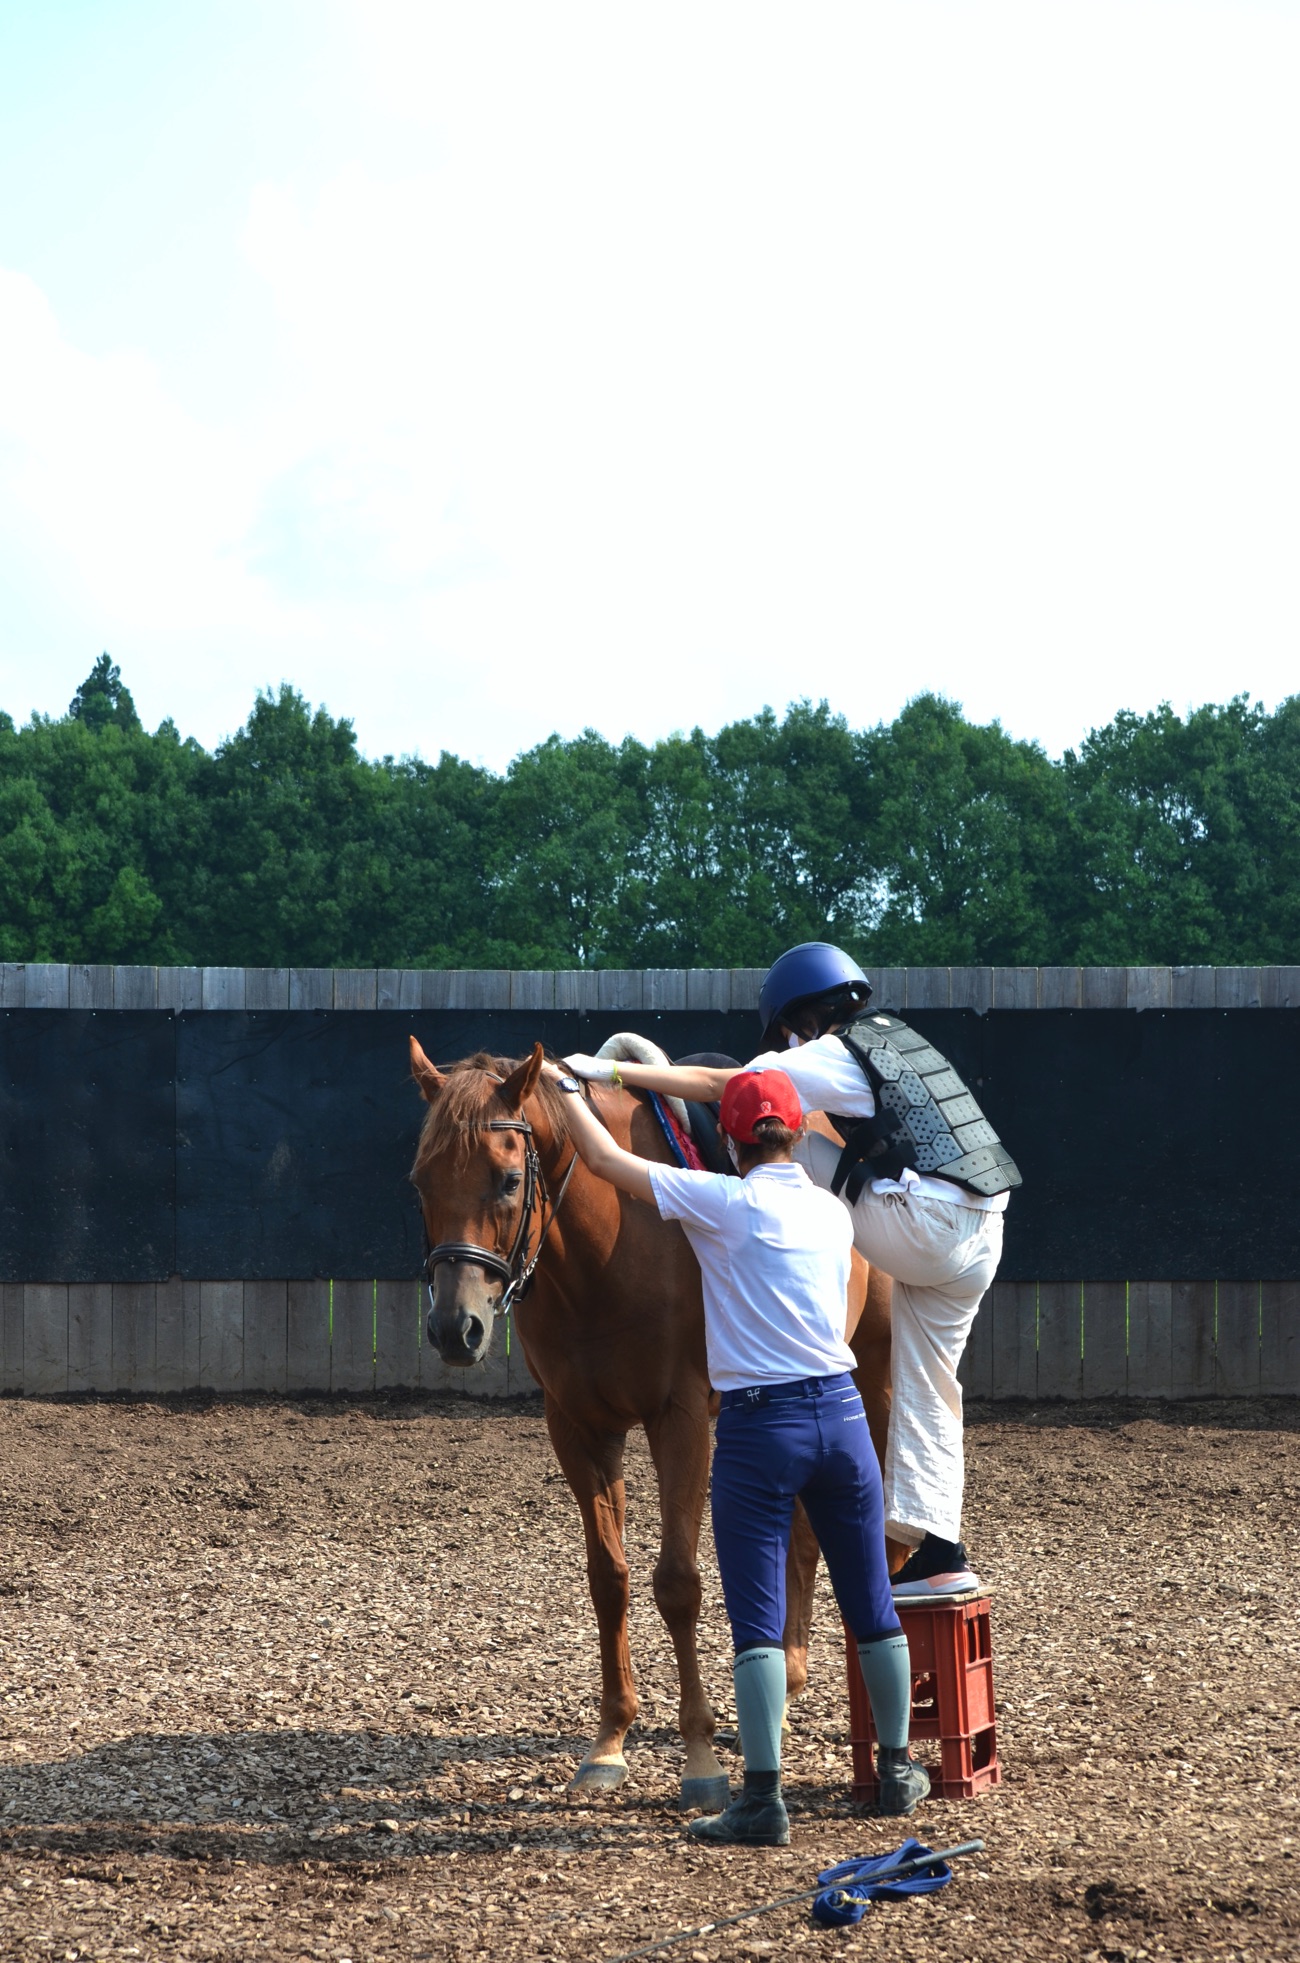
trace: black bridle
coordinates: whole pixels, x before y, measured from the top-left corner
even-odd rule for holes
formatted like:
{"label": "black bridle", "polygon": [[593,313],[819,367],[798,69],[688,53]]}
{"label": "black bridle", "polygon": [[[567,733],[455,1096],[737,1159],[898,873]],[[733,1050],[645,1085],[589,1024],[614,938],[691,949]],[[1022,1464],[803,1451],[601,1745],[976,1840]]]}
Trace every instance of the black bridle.
{"label": "black bridle", "polygon": [[[550,1231],[559,1212],[578,1159],[576,1150],[564,1174],[554,1202],[550,1199],[529,1122],[521,1116],[516,1119],[488,1120],[485,1129],[496,1131],[517,1131],[525,1136],[523,1201],[514,1238],[507,1256],[469,1242],[445,1242],[429,1247],[422,1203],[421,1217],[426,1249],[423,1268],[432,1313],[434,1308],[433,1289],[435,1268],[441,1264],[462,1262],[481,1267],[506,1284],[492,1309],[495,1315],[507,1318],[515,1303],[526,1295]],[[529,1257],[528,1242],[533,1213],[540,1192],[543,1222],[534,1253]]]}

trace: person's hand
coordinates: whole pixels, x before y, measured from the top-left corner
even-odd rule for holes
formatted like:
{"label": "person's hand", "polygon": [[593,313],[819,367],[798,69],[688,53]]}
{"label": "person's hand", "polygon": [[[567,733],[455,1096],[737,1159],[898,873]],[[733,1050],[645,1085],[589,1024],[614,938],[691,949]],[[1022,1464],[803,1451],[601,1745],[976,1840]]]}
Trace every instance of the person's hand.
{"label": "person's hand", "polygon": [[564,1059],[565,1069],[575,1076],[592,1082],[615,1085],[620,1081],[617,1062],[613,1059],[591,1057],[580,1052]]}
{"label": "person's hand", "polygon": [[544,1059],[541,1068],[541,1075],[553,1081],[558,1081],[567,1073],[561,1070],[558,1064],[549,1059]]}

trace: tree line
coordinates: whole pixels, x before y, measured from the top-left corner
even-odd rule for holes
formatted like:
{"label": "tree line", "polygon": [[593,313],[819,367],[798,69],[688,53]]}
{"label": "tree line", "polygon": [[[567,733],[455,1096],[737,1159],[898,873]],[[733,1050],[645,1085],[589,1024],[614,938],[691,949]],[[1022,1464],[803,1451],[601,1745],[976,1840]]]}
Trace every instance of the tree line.
{"label": "tree line", "polygon": [[101,656],[62,718],[0,719],[0,960],[505,968],[760,966],[797,939],[832,938],[871,965],[1300,962],[1300,696],[1268,712],[1244,696],[1189,712],[1122,713],[1058,760],[933,694],[918,695],[894,721],[855,731],[823,701],[650,743],[551,736],[498,774],[443,752],[437,760],[360,756],[351,722],[312,707],[290,686],[258,696],[245,726],[210,753],[168,721],[146,732],[116,665]]}

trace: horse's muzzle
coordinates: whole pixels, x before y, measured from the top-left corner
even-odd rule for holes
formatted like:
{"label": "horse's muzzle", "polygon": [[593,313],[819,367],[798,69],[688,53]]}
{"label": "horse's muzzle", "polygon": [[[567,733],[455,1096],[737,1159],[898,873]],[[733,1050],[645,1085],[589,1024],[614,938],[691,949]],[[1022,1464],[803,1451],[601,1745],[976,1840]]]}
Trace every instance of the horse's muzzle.
{"label": "horse's muzzle", "polygon": [[450,1367],[471,1367],[483,1358],[490,1346],[495,1309],[494,1293],[482,1271],[458,1264],[454,1267],[437,1269],[430,1291],[431,1304],[426,1323],[428,1339],[443,1362]]}

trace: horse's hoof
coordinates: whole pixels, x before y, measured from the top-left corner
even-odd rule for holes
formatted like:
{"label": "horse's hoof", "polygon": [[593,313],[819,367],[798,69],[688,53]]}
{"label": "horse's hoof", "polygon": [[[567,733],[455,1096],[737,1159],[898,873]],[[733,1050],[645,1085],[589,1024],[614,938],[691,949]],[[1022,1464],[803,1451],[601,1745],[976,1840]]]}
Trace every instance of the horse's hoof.
{"label": "horse's hoof", "polygon": [[566,1790],[571,1794],[614,1789],[624,1783],[628,1775],[628,1767],[624,1764],[605,1762],[584,1762],[576,1771]]}
{"label": "horse's hoof", "polygon": [[705,1777],[687,1777],[681,1781],[680,1808],[685,1811],[698,1811],[708,1814],[720,1814],[728,1807],[730,1796],[729,1779],[725,1774]]}

